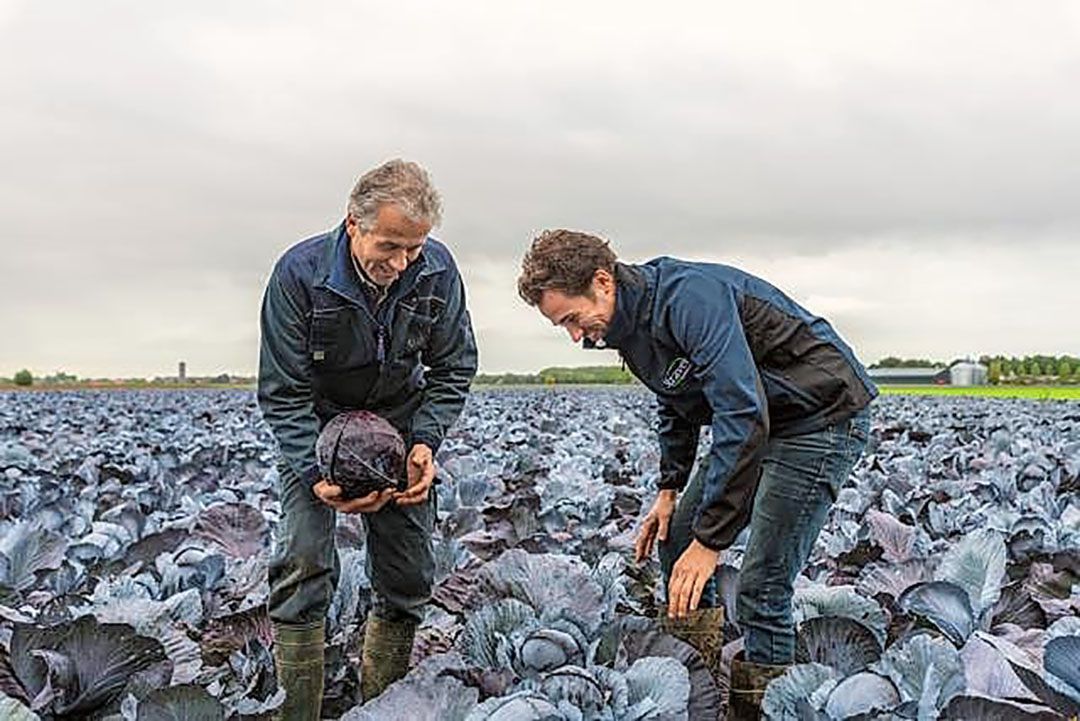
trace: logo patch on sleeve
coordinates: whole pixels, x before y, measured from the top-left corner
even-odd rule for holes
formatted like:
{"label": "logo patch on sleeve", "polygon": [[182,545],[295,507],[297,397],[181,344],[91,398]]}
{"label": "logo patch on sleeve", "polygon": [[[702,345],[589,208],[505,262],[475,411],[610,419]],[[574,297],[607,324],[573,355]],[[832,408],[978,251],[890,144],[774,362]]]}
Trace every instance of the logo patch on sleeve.
{"label": "logo patch on sleeve", "polygon": [[667,368],[661,380],[661,385],[668,390],[673,390],[683,383],[689,374],[693,367],[691,363],[687,358],[680,357],[673,360]]}

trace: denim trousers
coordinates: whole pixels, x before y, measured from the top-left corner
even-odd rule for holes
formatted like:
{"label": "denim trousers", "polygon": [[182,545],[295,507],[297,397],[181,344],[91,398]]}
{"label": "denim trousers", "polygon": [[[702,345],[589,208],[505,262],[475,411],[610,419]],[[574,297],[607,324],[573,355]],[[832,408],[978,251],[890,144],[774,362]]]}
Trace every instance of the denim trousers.
{"label": "denim trousers", "polygon": [[[279,464],[281,514],[268,574],[270,588],[269,613],[272,620],[279,623],[304,625],[323,621],[332,601],[340,571],[335,539],[336,511],[324,503],[283,464]],[[425,605],[430,599],[435,567],[432,536],[436,513],[435,488],[431,489],[427,503],[406,507],[389,504],[377,512],[363,515],[366,532],[366,566],[374,594],[373,614],[389,621],[422,620]]]}
{"label": "denim trousers", "polygon": [[[806,562],[834,501],[866,446],[869,437],[870,411],[867,407],[846,420],[831,425],[819,431],[791,437],[770,438],[760,467],[760,478],[749,523],[749,538],[738,579],[736,606],[737,621],[744,637],[744,655],[748,662],[764,664],[786,664],[794,662],[795,632],[792,611],[793,584]],[[675,563],[693,540],[692,524],[702,497],[707,464],[702,462],[682,494],[670,523],[667,541],[659,542],[659,554],[666,589]],[[716,575],[707,582],[699,607],[711,607],[717,604]]]}

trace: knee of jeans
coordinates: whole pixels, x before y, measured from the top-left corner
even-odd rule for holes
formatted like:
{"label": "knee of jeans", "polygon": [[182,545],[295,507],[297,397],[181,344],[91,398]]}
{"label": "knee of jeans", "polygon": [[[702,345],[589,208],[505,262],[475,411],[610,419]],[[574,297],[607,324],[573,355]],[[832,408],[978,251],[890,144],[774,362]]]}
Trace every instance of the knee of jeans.
{"label": "knee of jeans", "polygon": [[736,600],[736,619],[742,628],[754,628],[777,632],[792,626],[792,613],[790,605],[768,598],[739,595]]}
{"label": "knee of jeans", "polygon": [[324,618],[332,600],[336,579],[333,567],[327,568],[322,563],[312,563],[309,558],[285,556],[270,564],[268,578],[270,587],[269,608],[271,618],[277,622],[290,623],[308,623]]}
{"label": "knee of jeans", "polygon": [[404,568],[396,568],[391,571],[376,567],[373,579],[375,590],[389,598],[400,599],[402,603],[412,603],[421,604],[430,599],[433,583],[434,567],[420,562]]}
{"label": "knee of jeans", "polygon": [[275,556],[284,559],[291,559],[293,563],[300,565],[312,572],[321,572],[334,569],[334,555],[336,551],[333,537],[328,539],[319,532],[302,532],[290,533],[281,537],[277,541],[275,549]]}
{"label": "knee of jeans", "polygon": [[758,619],[783,620],[790,617],[793,589],[781,580],[760,576],[761,577],[740,578],[736,600],[736,614],[740,623],[748,623]]}
{"label": "knee of jeans", "polygon": [[332,559],[324,558],[325,554],[304,553],[292,552],[296,549],[290,549],[280,554],[270,563],[269,574],[272,583],[307,584],[326,581],[333,584],[335,573],[335,566]]}
{"label": "knee of jeans", "polygon": [[419,575],[411,574],[407,576],[396,576],[376,584],[375,590],[378,598],[376,608],[379,616],[388,620],[397,620],[405,618],[422,618],[422,608],[431,600],[432,580]]}

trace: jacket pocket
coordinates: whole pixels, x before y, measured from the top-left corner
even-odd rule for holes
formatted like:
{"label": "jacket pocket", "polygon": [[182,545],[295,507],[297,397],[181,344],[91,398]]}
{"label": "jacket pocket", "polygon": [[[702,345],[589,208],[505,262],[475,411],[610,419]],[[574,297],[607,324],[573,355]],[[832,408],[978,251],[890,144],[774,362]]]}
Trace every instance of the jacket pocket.
{"label": "jacket pocket", "polygon": [[392,332],[391,355],[398,358],[412,356],[427,347],[433,328],[445,306],[445,301],[435,296],[427,296],[399,303],[396,309]]}
{"label": "jacket pocket", "polygon": [[316,369],[331,367],[340,364],[342,360],[341,356],[342,346],[340,339],[342,328],[347,319],[343,314],[348,313],[350,308],[345,307],[324,308],[317,308],[313,310],[311,322],[309,344],[310,359]]}

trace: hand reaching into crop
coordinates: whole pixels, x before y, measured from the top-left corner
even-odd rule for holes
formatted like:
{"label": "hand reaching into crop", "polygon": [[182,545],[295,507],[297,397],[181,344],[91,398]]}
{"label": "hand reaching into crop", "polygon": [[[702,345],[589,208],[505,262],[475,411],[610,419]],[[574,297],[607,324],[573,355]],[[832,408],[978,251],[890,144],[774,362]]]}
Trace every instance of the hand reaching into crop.
{"label": "hand reaching into crop", "polygon": [[393,499],[395,491],[391,489],[371,493],[365,496],[348,500],[340,500],[341,487],[321,478],[312,488],[316,496],[325,503],[339,512],[352,514],[357,513],[373,513],[380,510]]}
{"label": "hand reaching into crop", "polygon": [[412,448],[406,461],[406,468],[408,480],[408,486],[404,492],[395,492],[394,497],[395,502],[401,506],[418,505],[426,501],[436,473],[436,469],[431,448],[424,444],[416,444]]}
{"label": "hand reaching into crop", "polygon": [[674,513],[676,502],[676,490],[661,490],[644,521],[635,544],[635,561],[640,563],[651,555],[655,540],[666,541],[670,522]]}

